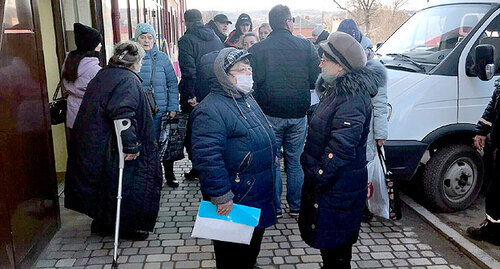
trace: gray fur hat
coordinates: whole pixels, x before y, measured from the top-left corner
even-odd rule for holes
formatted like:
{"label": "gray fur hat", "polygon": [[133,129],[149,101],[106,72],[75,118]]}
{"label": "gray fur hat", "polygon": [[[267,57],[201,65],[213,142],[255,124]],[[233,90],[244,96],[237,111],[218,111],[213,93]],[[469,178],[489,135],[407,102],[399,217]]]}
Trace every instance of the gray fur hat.
{"label": "gray fur hat", "polygon": [[335,32],[330,34],[326,41],[322,41],[319,45],[324,51],[329,56],[333,58],[342,66],[348,71],[352,71],[356,69],[362,68],[366,66],[367,60],[366,54],[363,48],[356,39],[354,39],[351,35],[341,32]]}

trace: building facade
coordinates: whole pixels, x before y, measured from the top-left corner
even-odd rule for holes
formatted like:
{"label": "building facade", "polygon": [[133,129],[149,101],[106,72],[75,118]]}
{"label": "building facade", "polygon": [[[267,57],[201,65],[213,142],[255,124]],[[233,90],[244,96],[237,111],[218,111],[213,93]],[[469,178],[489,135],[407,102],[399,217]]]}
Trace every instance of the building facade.
{"label": "building facade", "polygon": [[66,165],[66,137],[64,124],[51,126],[50,122],[49,103],[60,79],[61,66],[67,53],[75,48],[73,29],[73,23],[77,22],[97,28],[103,36],[103,49],[101,55],[101,63],[105,66],[115,43],[131,39],[138,23],[146,22],[152,24],[158,34],[157,46],[170,56],[179,75],[177,56],[177,41],[184,31],[181,21],[187,3],[183,0],[0,0],[0,203],[0,268],[30,268],[60,225],[58,190],[58,179],[63,182]]}

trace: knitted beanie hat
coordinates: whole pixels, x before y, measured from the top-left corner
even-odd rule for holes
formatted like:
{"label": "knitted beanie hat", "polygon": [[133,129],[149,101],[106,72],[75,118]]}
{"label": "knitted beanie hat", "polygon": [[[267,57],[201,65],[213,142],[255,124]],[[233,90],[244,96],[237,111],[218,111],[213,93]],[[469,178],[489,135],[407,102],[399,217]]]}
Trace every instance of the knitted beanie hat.
{"label": "knitted beanie hat", "polygon": [[74,34],[76,46],[78,51],[83,51],[81,52],[90,51],[94,51],[97,46],[102,42],[102,38],[99,32],[95,29],[79,23],[74,23]]}
{"label": "knitted beanie hat", "polygon": [[154,40],[156,40],[156,34],[154,28],[150,24],[144,23],[139,23],[141,24],[137,24],[134,36],[134,40],[138,41],[137,40],[140,35],[147,33],[149,33],[153,35]]}

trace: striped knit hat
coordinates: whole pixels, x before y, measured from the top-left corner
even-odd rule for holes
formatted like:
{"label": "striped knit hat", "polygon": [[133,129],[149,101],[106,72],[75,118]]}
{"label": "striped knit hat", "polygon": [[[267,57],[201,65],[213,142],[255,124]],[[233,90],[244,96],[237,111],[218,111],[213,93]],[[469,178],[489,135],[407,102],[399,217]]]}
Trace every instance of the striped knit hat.
{"label": "striped knit hat", "polygon": [[245,50],[234,49],[234,50],[230,52],[224,60],[224,64],[223,67],[225,72],[227,73],[232,66],[239,61],[251,55],[250,53],[249,53]]}

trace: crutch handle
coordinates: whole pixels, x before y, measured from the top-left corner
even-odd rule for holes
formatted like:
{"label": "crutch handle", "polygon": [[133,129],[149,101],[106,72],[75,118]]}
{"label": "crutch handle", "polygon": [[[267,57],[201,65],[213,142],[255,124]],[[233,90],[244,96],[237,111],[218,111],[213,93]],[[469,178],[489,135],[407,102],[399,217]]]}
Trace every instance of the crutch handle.
{"label": "crutch handle", "polygon": [[119,168],[122,169],[124,168],[125,157],[125,153],[123,151],[123,146],[121,136],[121,132],[126,130],[131,126],[131,122],[130,119],[116,119],[118,120],[114,120],[114,124],[116,135],[118,148],[119,158]]}

